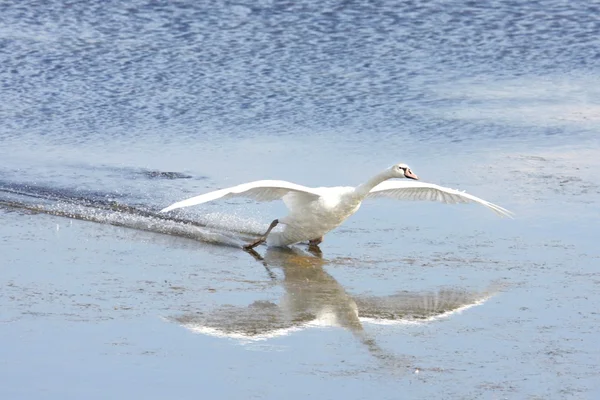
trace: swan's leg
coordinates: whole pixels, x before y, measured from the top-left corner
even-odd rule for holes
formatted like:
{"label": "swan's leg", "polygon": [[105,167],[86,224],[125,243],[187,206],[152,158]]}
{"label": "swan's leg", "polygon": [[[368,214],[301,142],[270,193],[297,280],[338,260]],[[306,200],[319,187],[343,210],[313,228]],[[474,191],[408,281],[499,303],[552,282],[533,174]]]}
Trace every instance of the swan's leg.
{"label": "swan's leg", "polygon": [[308,251],[315,256],[319,258],[322,258],[322,252],[319,246],[317,245],[309,245],[308,247]]}
{"label": "swan's leg", "polygon": [[308,251],[312,253],[314,255],[319,257],[322,256],[322,252],[318,245],[323,242],[323,236],[320,237],[320,238],[309,240],[308,249]]}
{"label": "swan's leg", "polygon": [[254,242],[244,246],[244,249],[249,250],[265,242],[268,236],[272,229],[276,227],[280,220],[276,219],[272,221],[272,222],[267,230],[259,239]]}
{"label": "swan's leg", "polygon": [[319,244],[323,242],[323,236],[320,237],[320,238],[309,240],[309,246],[318,246]]}

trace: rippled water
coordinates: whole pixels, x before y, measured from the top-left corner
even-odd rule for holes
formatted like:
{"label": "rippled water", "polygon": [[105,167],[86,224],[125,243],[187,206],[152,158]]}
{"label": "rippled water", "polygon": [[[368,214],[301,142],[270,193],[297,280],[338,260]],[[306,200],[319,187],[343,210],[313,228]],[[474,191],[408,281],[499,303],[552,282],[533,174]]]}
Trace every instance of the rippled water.
{"label": "rippled water", "polygon": [[[596,398],[600,393],[598,370],[598,237],[600,93],[599,6],[594,2],[531,1],[451,2],[441,1],[291,2],[261,0],[254,2],[131,1],[127,2],[3,1],[0,6],[0,262],[2,266],[0,332],[0,371],[7,379],[0,392],[3,398],[163,397],[343,398],[444,398]],[[217,202],[164,215],[156,212],[172,202],[203,192],[255,179],[284,179],[311,186],[356,185],[388,165],[406,161],[423,180],[465,190],[516,212],[516,220],[501,220],[487,210],[475,206],[378,200],[367,204],[343,226],[328,235],[318,255],[301,246],[284,250],[260,248],[253,257],[238,249],[286,211],[281,204],[256,204],[246,200]]]}
{"label": "rippled water", "polygon": [[[373,134],[411,131],[419,137],[464,137],[482,134],[461,122],[468,109],[488,108],[504,104],[546,109],[569,102],[568,116],[582,119],[590,102],[598,103],[598,5],[588,2],[543,1],[516,3],[511,1],[477,2],[284,2],[274,1],[223,3],[199,2],[43,2],[3,2],[0,22],[2,65],[0,71],[3,132],[16,135],[28,131],[78,140],[91,136],[142,136],[167,128],[170,141],[182,131],[200,140],[217,131],[233,135],[255,135],[256,131],[294,133],[304,130],[347,130]],[[507,135],[511,132],[498,126],[488,134]],[[446,110],[450,119],[436,113]]]}

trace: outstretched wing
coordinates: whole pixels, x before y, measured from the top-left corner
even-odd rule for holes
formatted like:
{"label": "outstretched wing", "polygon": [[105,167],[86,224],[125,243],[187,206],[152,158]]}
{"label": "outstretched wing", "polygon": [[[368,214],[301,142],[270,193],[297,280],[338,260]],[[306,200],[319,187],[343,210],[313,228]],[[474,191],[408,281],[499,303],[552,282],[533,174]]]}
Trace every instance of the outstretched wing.
{"label": "outstretched wing", "polygon": [[296,184],[289,182],[278,180],[262,180],[242,184],[235,186],[211,192],[177,202],[161,210],[161,212],[166,212],[174,209],[196,205],[223,198],[240,197],[244,197],[253,199],[257,201],[271,201],[281,199],[290,192],[299,193],[308,197],[316,199],[320,196],[318,191],[315,189]]}
{"label": "outstretched wing", "polygon": [[512,218],[513,213],[499,206],[482,199],[458,190],[444,187],[433,184],[416,181],[385,181],[374,187],[367,196],[368,198],[387,197],[403,200],[420,200],[437,201],[450,204],[465,203],[479,203],[489,208],[497,214],[501,216],[506,216]]}

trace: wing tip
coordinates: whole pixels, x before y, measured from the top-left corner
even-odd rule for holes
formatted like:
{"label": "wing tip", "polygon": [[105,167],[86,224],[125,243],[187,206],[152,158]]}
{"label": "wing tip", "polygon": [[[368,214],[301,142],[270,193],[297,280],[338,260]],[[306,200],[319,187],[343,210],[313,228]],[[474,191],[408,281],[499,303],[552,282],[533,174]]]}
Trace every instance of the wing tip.
{"label": "wing tip", "polygon": [[164,213],[172,210],[178,207],[174,206],[176,205],[172,205],[167,207],[166,207],[159,211],[159,213]]}
{"label": "wing tip", "polygon": [[490,203],[490,207],[495,213],[501,217],[506,217],[512,219],[514,219],[515,215],[515,213],[509,210],[497,205]]}

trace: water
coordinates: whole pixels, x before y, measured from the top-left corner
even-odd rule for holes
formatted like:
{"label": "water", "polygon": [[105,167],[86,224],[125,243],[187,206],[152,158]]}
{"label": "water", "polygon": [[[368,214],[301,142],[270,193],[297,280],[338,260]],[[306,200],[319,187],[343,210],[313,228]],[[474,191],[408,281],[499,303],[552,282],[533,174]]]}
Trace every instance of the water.
{"label": "water", "polygon": [[[290,2],[50,2],[7,1],[0,4],[0,233],[0,321],[2,398],[62,398],[143,396],[147,398],[303,398],[310,395],[322,398],[596,398],[600,394],[597,338],[598,314],[598,231],[600,106],[597,3],[551,1],[526,2]],[[459,188],[516,212],[516,220],[500,219],[483,207],[383,200],[368,202],[343,226],[326,236],[320,257],[300,245],[288,251],[260,247],[254,256],[239,249],[285,212],[283,204],[226,200],[163,215],[156,212],[173,202],[203,192],[255,179],[283,179],[311,186],[357,184],[396,161],[408,163],[424,181]]]}

